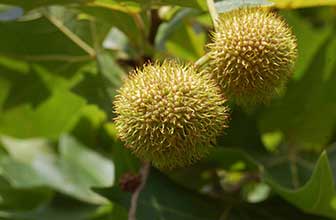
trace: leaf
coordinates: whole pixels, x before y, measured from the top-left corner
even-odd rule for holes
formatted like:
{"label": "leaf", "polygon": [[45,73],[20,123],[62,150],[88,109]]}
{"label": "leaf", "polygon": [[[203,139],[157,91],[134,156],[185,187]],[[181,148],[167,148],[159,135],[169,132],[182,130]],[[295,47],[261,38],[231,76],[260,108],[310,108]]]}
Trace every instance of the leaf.
{"label": "leaf", "polygon": [[141,5],[136,1],[114,0],[96,0],[90,3],[89,2],[89,6],[99,7],[104,8],[111,10],[122,11],[120,12],[129,13],[139,13],[141,10]]}
{"label": "leaf", "polygon": [[[298,49],[298,54],[299,54],[294,73],[293,78],[295,80],[301,79],[308,70],[316,55],[319,50],[321,49],[332,33],[332,27],[328,26],[324,26],[323,28],[317,28],[313,26],[311,22],[309,22],[301,17],[300,17],[298,13],[294,12],[287,12],[285,11],[281,13],[285,18],[289,25],[292,29],[297,39]],[[309,43],[314,41],[314,44]]]}
{"label": "leaf", "polygon": [[172,55],[176,57],[179,57],[185,60],[191,61],[195,61],[205,53],[203,44],[204,46],[206,39],[205,33],[201,32],[197,32],[193,27],[189,26],[188,27],[186,23],[182,23],[184,24],[178,28],[171,37],[165,44],[168,52]]}
{"label": "leaf", "polygon": [[117,131],[114,123],[113,123],[108,119],[106,114],[95,106],[89,105],[83,109],[79,122],[76,125],[70,133],[87,146],[103,154],[107,157],[112,159],[115,165],[115,178],[117,179],[121,176],[126,172],[136,172],[139,168],[139,161],[129,150],[124,147],[122,142],[118,139]]}
{"label": "leaf", "polygon": [[108,99],[105,101],[107,101],[111,104],[108,109],[105,109],[107,113],[111,113],[112,106],[111,106],[115,95],[117,94],[117,90],[119,89],[123,82],[123,81],[127,75],[125,71],[117,64],[114,57],[107,53],[100,53],[102,54],[98,54],[97,61],[98,69],[100,78],[105,82],[102,85],[108,95]]}
{"label": "leaf", "polygon": [[71,200],[63,198],[59,197],[59,196],[48,204],[37,209],[32,210],[28,211],[12,210],[6,212],[8,218],[5,219],[16,220],[61,220],[59,219],[66,220],[86,220],[91,219],[90,217],[94,214],[97,208],[91,205],[86,204]]}
{"label": "leaf", "polygon": [[336,0],[323,0],[319,1],[311,0],[221,0],[217,2],[216,2],[215,6],[219,13],[221,13],[233,10],[237,8],[242,7],[249,5],[262,6],[271,6],[273,5],[278,8],[292,9],[297,8],[309,7],[330,6],[336,5]]}
{"label": "leaf", "polygon": [[207,8],[205,1],[201,0],[190,0],[186,1],[174,0],[152,0],[152,2],[163,5],[175,5],[185,7],[195,8],[199,9],[206,10]]}
{"label": "leaf", "polygon": [[[86,184],[91,186],[98,187],[111,187],[114,182],[114,167],[113,163],[109,160],[104,158],[98,154],[93,151],[87,149],[76,140],[68,136],[64,136],[60,138],[59,148],[62,159],[68,168],[69,169],[75,168],[73,175],[77,177],[79,181],[85,180]],[[78,171],[76,167],[80,168],[82,171]]]}
{"label": "leaf", "polygon": [[28,105],[19,106],[4,112],[0,116],[0,133],[11,136],[23,138],[36,137],[41,137],[58,138],[59,135],[70,130],[78,119],[80,110],[85,105],[85,101],[81,98],[67,91],[55,91],[53,95],[35,109],[34,109]]}
{"label": "leaf", "polygon": [[320,1],[312,0],[269,0],[276,4],[276,7],[289,9],[290,8],[294,8],[311,7],[328,6],[328,5],[331,6],[336,5],[336,0],[318,0]]}
{"label": "leaf", "polygon": [[[161,173],[154,169],[152,169],[144,190],[141,192],[138,203],[137,214],[137,220],[160,219],[189,220],[200,220],[219,219],[224,205],[220,200],[215,200],[186,189],[175,184]],[[112,200],[128,208],[130,196],[116,188],[108,195]]]}
{"label": "leaf", "polygon": [[6,79],[10,84],[10,92],[6,96],[2,105],[2,109],[6,110],[10,109],[18,105],[25,104],[31,104],[32,107],[36,107],[50,96],[50,92],[46,85],[41,78],[32,68],[27,68],[29,69],[26,74],[19,73],[9,69],[8,67],[3,67],[0,65],[1,78]]}
{"label": "leaf", "polygon": [[127,75],[122,68],[114,61],[114,57],[107,53],[102,53],[97,55],[97,69],[93,71],[88,71],[83,74],[80,82],[75,85],[72,89],[72,91],[81,96],[87,100],[89,104],[95,104],[105,112],[109,118],[112,118],[113,110],[113,100],[117,90],[122,85],[122,79]]}
{"label": "leaf", "polygon": [[48,202],[51,198],[52,194],[53,194],[51,190],[45,188],[25,189],[16,189],[12,187],[1,177],[0,182],[0,191],[1,199],[0,206],[1,210],[9,210],[26,211],[37,208],[42,205]]}
{"label": "leaf", "polygon": [[0,95],[0,112],[2,111],[4,102],[5,102],[10,91],[11,82],[10,84],[9,80],[5,79],[4,77],[0,77],[0,89],[1,87],[0,92],[1,90]]}
{"label": "leaf", "polygon": [[253,220],[262,219],[283,220],[296,220],[300,219],[309,220],[326,220],[330,219],[314,215],[310,215],[301,211],[288,203],[282,199],[277,197],[272,197],[274,198],[269,199],[265,202],[257,204],[245,204],[241,206],[235,207],[231,210],[227,218],[231,220]]}
{"label": "leaf", "polygon": [[[98,44],[103,41],[103,39],[108,32],[107,25],[98,24],[94,33],[90,33],[93,28],[88,20],[78,20],[78,12],[60,7],[50,7],[42,15],[38,9],[32,14],[32,18],[26,18],[21,21],[15,21],[0,23],[0,31],[2,32],[0,44],[0,70],[4,75],[4,77],[9,78],[13,87],[11,93],[23,93],[20,96],[7,99],[5,104],[9,107],[20,103],[29,101],[35,106],[41,102],[45,97],[49,95],[47,90],[61,89],[67,89],[73,84],[82,67],[95,60],[87,52],[95,53],[89,44],[94,44],[93,41]],[[36,80],[37,83],[31,83]]]}
{"label": "leaf", "polygon": [[98,207],[93,205],[89,205],[84,203],[72,200],[67,197],[64,197],[57,195],[50,203],[38,209],[27,211],[14,210],[2,211],[0,215],[8,217],[5,219],[16,220],[47,220],[45,219],[52,220],[108,220],[115,219],[118,220],[127,220],[127,214],[126,210],[118,205],[114,204],[109,204]]}
{"label": "leaf", "polygon": [[[327,48],[334,45],[332,39],[329,39],[323,46],[316,55],[308,70],[305,74],[302,79],[290,83],[285,95],[277,100],[270,106],[266,108],[260,118],[260,127],[263,132],[281,131],[291,141],[290,145],[294,145],[299,148],[312,149],[320,149],[328,143],[332,137],[336,123],[336,92],[335,88],[336,78],[335,72],[336,62],[330,64],[327,55],[331,51]],[[332,66],[331,71],[325,67],[327,63]],[[324,80],[326,74],[330,76]],[[333,48],[334,53],[336,48]]]}
{"label": "leaf", "polygon": [[70,4],[77,3],[84,3],[89,1],[91,0],[31,0],[27,1],[15,0],[1,0],[1,4],[5,4],[12,5],[20,6],[26,9],[31,9],[43,6],[54,5]]}
{"label": "leaf", "polygon": [[9,21],[14,20],[22,16],[24,13],[23,9],[19,7],[15,7],[6,5],[1,5],[0,3],[0,21]]}
{"label": "leaf", "polygon": [[237,164],[242,167],[239,171],[257,172],[262,168],[256,161],[243,151],[238,149],[232,148],[222,148],[218,147],[213,149],[207,157],[192,166],[179,169],[167,173],[171,179],[172,179],[177,183],[186,188],[194,190],[200,190],[205,188],[209,183],[209,178],[204,178],[204,176],[211,176],[211,173],[216,172],[220,170],[229,170],[233,168]]}
{"label": "leaf", "polygon": [[155,45],[157,49],[162,50],[164,49],[165,45],[166,42],[169,38],[181,25],[181,23],[186,17],[194,15],[196,13],[192,10],[188,9],[183,9],[179,11],[178,11],[175,16],[168,21],[160,25],[158,32],[155,39]]}
{"label": "leaf", "polygon": [[78,8],[85,13],[95,17],[98,21],[108,24],[112,26],[116,27],[128,36],[130,44],[135,48],[141,48],[142,45],[143,47],[144,42],[142,37],[142,33],[140,32],[133,15],[131,13],[131,15],[125,12],[119,11],[110,10],[106,8],[102,7],[94,6],[82,6]]}
{"label": "leaf", "polygon": [[223,13],[234,10],[235,9],[248,6],[271,6],[273,5],[270,1],[266,0],[222,0],[215,3],[215,8],[217,9],[218,13]]}
{"label": "leaf", "polygon": [[102,139],[102,143],[106,143],[106,148],[111,151],[111,155],[113,162],[114,160],[115,168],[115,172],[116,180],[126,172],[136,172],[139,168],[139,161],[129,150],[125,148],[123,144],[118,137],[117,132],[117,130],[115,124],[110,122],[111,123],[107,123],[103,126]]}
{"label": "leaf", "polygon": [[205,53],[204,48],[206,41],[206,36],[201,27],[197,23],[193,24],[191,20],[193,15],[198,13],[194,11],[189,9],[183,9],[176,14],[174,18],[160,26],[158,33],[155,40],[155,44],[158,49],[162,51],[167,51],[171,55],[185,60],[192,61],[196,60]]}
{"label": "leaf", "polygon": [[[6,55],[18,58],[35,60],[42,59],[41,56],[62,58],[62,56],[82,56],[87,54],[79,46],[74,43],[57,28],[47,19],[44,17],[41,18],[24,22],[18,22],[14,21],[10,22],[0,23],[0,29],[2,33],[0,44],[0,55]],[[65,48],[64,45],[68,45]]]}
{"label": "leaf", "polygon": [[336,219],[336,211],[331,205],[332,200],[336,197],[335,187],[332,173],[326,152],[323,152],[319,159],[312,175],[308,182],[302,187],[296,190],[291,190],[283,187],[274,182],[271,178],[266,177],[267,182],[270,184],[275,192],[292,204],[308,213],[320,215]]}
{"label": "leaf", "polygon": [[[114,166],[112,162],[102,157],[96,153],[86,148],[70,136],[62,136],[59,141],[59,146],[60,156],[58,157],[50,151],[45,150],[50,148],[44,140],[21,140],[4,137],[1,138],[2,144],[9,152],[10,156],[3,155],[1,159],[0,164],[2,170],[2,174],[11,184],[14,188],[25,189],[35,187],[47,186],[58,191],[69,195],[83,201],[95,204],[103,204],[107,202],[105,198],[94,192],[89,188],[94,187],[109,187],[113,185],[114,179]],[[42,150],[35,150],[31,153],[30,149],[35,147],[36,142]],[[24,153],[31,156],[25,157],[19,156]]]}

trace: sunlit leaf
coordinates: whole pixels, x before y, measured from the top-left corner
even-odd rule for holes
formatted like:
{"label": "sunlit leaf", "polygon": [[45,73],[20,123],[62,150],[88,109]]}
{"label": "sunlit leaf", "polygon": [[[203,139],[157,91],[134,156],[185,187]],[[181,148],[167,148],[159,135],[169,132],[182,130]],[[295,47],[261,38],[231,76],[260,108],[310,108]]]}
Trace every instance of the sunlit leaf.
{"label": "sunlit leaf", "polygon": [[[44,186],[49,187],[58,191],[72,196],[80,200],[96,204],[108,203],[106,199],[90,189],[92,187],[109,187],[113,185],[114,181],[114,166],[112,162],[106,159],[82,145],[74,139],[69,136],[62,136],[59,141],[59,145],[60,157],[56,156],[50,149],[51,147],[43,140],[20,140],[2,136],[1,140],[3,145],[9,152],[10,156],[2,156],[0,163],[2,174],[11,184],[14,188],[25,189]],[[36,144],[39,148],[32,151]]]}
{"label": "sunlit leaf", "polygon": [[336,195],[335,187],[331,169],[329,163],[328,158],[326,153],[324,152],[319,159],[315,168],[313,174],[310,179],[303,187],[296,190],[287,189],[279,185],[270,179],[268,181],[273,189],[277,193],[292,204],[308,213],[317,214],[335,219],[336,217],[336,209],[332,207],[332,202]]}

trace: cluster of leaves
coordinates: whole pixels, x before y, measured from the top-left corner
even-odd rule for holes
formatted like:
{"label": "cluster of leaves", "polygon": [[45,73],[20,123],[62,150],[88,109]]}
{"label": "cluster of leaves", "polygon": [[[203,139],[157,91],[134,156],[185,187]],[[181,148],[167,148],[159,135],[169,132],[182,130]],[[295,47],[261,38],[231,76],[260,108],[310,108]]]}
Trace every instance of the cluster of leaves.
{"label": "cluster of leaves", "polygon": [[[21,220],[92,220],[127,219],[130,193],[122,192],[117,182],[125,172],[137,172],[140,163],[117,140],[113,120],[112,101],[117,89],[129,70],[149,60],[172,56],[187,61],[194,61],[205,54],[205,46],[212,23],[204,0],[90,0],[0,0],[0,199],[0,219]],[[336,174],[336,37],[335,1],[274,0],[275,5],[286,19],[298,38],[299,58],[293,79],[289,82],[286,92],[267,106],[260,106],[248,113],[232,105],[232,119],[225,135],[219,139],[217,148],[207,159],[191,167],[164,173],[152,169],[146,186],[140,197],[137,216],[139,220],[164,219],[188,220],[233,219],[336,219],[336,195],[334,181]],[[217,11],[222,12],[247,4],[267,4],[260,0],[224,0],[216,3]]]}

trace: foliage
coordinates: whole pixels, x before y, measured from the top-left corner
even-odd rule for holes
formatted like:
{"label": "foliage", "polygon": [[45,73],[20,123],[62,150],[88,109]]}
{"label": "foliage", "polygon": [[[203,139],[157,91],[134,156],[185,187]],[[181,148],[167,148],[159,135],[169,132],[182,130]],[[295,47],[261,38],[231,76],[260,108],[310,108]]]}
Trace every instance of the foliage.
{"label": "foliage", "polygon": [[[29,1],[9,0],[0,0],[0,219],[17,220],[100,220],[126,220],[132,194],[121,191],[118,183],[123,173],[138,172],[140,162],[117,139],[112,101],[128,72],[149,60],[153,61],[168,57],[176,57],[185,62],[195,61],[206,53],[212,25],[206,1],[200,0],[33,0]],[[175,219],[179,220],[248,219],[336,219],[336,196],[335,192],[336,162],[336,18],[335,13],[336,1],[273,0],[273,5],[289,24],[298,39],[299,53],[295,74],[289,81],[286,91],[267,105],[260,105],[247,111],[231,102],[231,121],[225,134],[218,139],[216,147],[207,158],[190,167],[163,172],[152,168],[147,182],[138,202],[137,220]],[[222,0],[215,3],[217,11],[225,12],[241,6],[256,4],[271,5],[266,0]]]}

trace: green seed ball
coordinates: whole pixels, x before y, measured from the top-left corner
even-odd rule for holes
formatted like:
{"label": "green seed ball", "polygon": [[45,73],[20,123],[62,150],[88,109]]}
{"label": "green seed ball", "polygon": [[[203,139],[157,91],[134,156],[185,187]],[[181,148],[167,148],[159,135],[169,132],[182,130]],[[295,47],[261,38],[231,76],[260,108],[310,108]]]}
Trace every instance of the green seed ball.
{"label": "green seed ball", "polygon": [[237,104],[249,106],[260,103],[266,103],[283,88],[286,82],[292,74],[294,65],[297,57],[297,44],[296,39],[291,30],[283,19],[276,14],[265,8],[256,7],[254,8],[242,8],[226,13],[220,15],[217,24],[217,28],[213,35],[213,43],[208,45],[211,59],[209,67],[209,71],[219,84],[227,96],[234,99]]}
{"label": "green seed ball", "polygon": [[221,133],[226,126],[228,119],[228,109],[225,105],[226,100],[221,94],[221,90],[213,79],[205,74],[197,74],[193,65],[183,65],[173,61],[166,61],[161,64],[158,63],[145,65],[142,69],[138,69],[134,71],[121,87],[114,103],[117,116],[115,119],[119,137],[132,152],[142,160],[151,161],[153,165],[160,169],[174,168],[189,165],[205,156],[211,147],[211,143],[214,143],[217,135]]}

